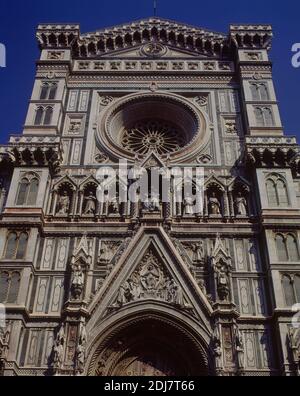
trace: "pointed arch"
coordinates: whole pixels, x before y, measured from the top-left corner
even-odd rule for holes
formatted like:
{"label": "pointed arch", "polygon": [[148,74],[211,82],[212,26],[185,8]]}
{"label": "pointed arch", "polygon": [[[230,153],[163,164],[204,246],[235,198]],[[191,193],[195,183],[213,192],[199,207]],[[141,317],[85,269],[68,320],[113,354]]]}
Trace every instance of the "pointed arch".
{"label": "pointed arch", "polygon": [[5,255],[4,255],[6,259],[12,259],[15,257],[17,249],[18,240],[18,236],[16,232],[10,232],[8,235],[6,244]]}
{"label": "pointed arch", "polygon": [[53,108],[51,107],[47,107],[45,110],[44,125],[51,125],[53,113]]}
{"label": "pointed arch", "polygon": [[267,192],[268,202],[270,206],[278,206],[278,201],[277,194],[276,185],[275,181],[271,179],[267,179],[266,184],[266,188]]}
{"label": "pointed arch", "polygon": [[299,252],[297,238],[292,234],[288,234],[286,239],[287,249],[288,251],[289,261],[299,261]]}
{"label": "pointed arch", "polygon": [[293,306],[295,304],[295,300],[293,284],[291,277],[288,275],[283,275],[282,278],[282,285],[284,293],[286,305],[289,307]]}
{"label": "pointed arch", "polygon": [[300,303],[300,274],[296,274],[294,278],[294,284],[296,296],[296,299],[297,303]]}
{"label": "pointed arch", "polygon": [[36,109],[36,113],[34,123],[35,127],[36,126],[42,125],[44,116],[44,108],[41,106]]}
{"label": "pointed arch", "polygon": [[[114,310],[115,303],[119,295],[119,292],[122,287],[135,273],[144,264],[143,260],[146,259],[149,249],[154,252],[159,261],[159,265],[162,272],[164,272],[181,287],[185,303],[180,307],[175,308],[179,313],[184,314],[185,309],[192,310],[195,316],[203,328],[208,330],[210,326],[209,322],[209,318],[212,312],[212,308],[206,297],[201,290],[180,254],[164,230],[160,227],[146,228],[142,227],[133,239],[127,241],[128,245],[118,262],[114,265],[114,269],[105,281],[88,308],[92,318],[90,324],[94,328],[96,318],[102,318],[119,311],[123,307],[118,304]],[[166,307],[174,308],[174,304],[163,298],[154,297],[150,301],[162,304]],[[139,301],[145,303],[149,298],[143,299],[139,294],[135,301],[126,303],[124,306],[129,307]]]}
{"label": "pointed arch", "polygon": [[289,202],[288,195],[287,186],[284,180],[280,179],[279,179],[276,184],[277,193],[278,199],[278,204],[281,206],[288,206]]}
{"label": "pointed arch", "polygon": [[277,234],[275,239],[276,241],[277,256],[279,261],[283,261],[284,262],[288,261],[288,255],[285,237],[281,234]]}

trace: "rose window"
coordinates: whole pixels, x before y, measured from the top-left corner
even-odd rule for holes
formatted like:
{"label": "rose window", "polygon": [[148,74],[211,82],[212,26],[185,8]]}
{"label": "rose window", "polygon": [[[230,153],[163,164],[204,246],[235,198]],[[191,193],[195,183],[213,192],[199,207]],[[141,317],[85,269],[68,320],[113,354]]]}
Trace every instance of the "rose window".
{"label": "rose window", "polygon": [[122,140],[122,144],[124,148],[134,153],[141,154],[146,154],[151,151],[153,151],[161,155],[176,152],[186,145],[186,141],[185,139],[175,126],[168,122],[155,120],[149,120],[147,121],[142,121],[138,122],[132,127],[126,130]]}
{"label": "rose window", "polygon": [[97,139],[97,144],[99,151],[107,153],[109,157],[114,159],[123,158],[134,160],[143,158],[153,152],[164,160],[168,157],[170,161],[192,161],[198,153],[201,147],[207,144],[210,134],[208,127],[208,121],[204,115],[191,99],[164,92],[154,92],[150,91],[127,95],[118,99],[114,99],[103,112],[98,128]]}

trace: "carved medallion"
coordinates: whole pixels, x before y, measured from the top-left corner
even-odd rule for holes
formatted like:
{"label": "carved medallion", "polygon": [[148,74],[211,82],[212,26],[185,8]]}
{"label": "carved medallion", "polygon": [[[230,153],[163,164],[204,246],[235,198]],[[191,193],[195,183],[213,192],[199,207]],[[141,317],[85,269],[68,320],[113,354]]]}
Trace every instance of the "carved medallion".
{"label": "carved medallion", "polygon": [[154,57],[152,56],[158,57],[163,55],[167,52],[167,48],[163,45],[159,43],[149,43],[142,47],[142,50],[141,50],[144,55]]}

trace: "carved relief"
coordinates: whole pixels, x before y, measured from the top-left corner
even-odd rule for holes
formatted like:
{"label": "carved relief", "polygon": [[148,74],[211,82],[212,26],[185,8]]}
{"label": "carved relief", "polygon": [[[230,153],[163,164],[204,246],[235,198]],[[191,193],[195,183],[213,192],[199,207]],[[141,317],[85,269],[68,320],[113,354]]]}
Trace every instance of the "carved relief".
{"label": "carved relief", "polygon": [[167,51],[167,48],[163,45],[159,43],[155,43],[149,43],[142,47],[142,53],[148,56],[160,56],[164,55]]}
{"label": "carved relief", "polygon": [[59,60],[63,59],[64,55],[64,52],[62,51],[48,51],[47,58],[49,60]]}
{"label": "carved relief", "polygon": [[250,52],[246,54],[247,59],[251,61],[258,61],[262,59],[262,54],[259,52]]}
{"label": "carved relief", "polygon": [[235,346],[236,354],[236,359],[237,369],[240,371],[244,369],[245,368],[244,353],[244,343],[243,336],[237,325],[236,325],[234,329]]}
{"label": "carved relief", "polygon": [[289,349],[290,349],[292,358],[292,361],[296,368],[297,377],[298,376],[300,376],[300,329],[298,328],[293,327],[289,327],[287,336]]}
{"label": "carved relief", "polygon": [[108,96],[104,96],[100,98],[100,105],[105,106],[107,106],[112,103],[114,99],[112,98],[114,97]]}
{"label": "carved relief", "polygon": [[[9,350],[9,345],[11,336],[12,326],[12,322],[10,321],[5,322],[4,320],[5,327],[0,326],[0,363],[1,365],[1,360],[6,358]],[[3,318],[0,318],[1,320],[1,325],[3,321]]]}
{"label": "carved relief", "polygon": [[81,374],[84,370],[86,357],[86,351],[87,335],[86,330],[85,319],[80,322],[79,328],[78,341],[76,351],[76,360],[75,365],[77,373]]}
{"label": "carved relief", "polygon": [[120,241],[101,241],[101,244],[99,252],[100,252],[98,259],[98,265],[103,266],[107,266],[111,261],[114,257],[117,252],[119,247],[120,247],[121,243]]}
{"label": "carved relief", "polygon": [[64,354],[66,337],[65,336],[65,329],[63,324],[60,328],[58,333],[56,337],[53,349],[54,354],[53,359],[53,367],[55,372],[59,371],[63,367],[64,361]]}
{"label": "carved relief", "polygon": [[111,308],[118,308],[131,302],[148,299],[152,299],[164,301],[182,309],[190,308],[185,299],[183,291],[181,287],[175,280],[171,278],[169,274],[163,269],[158,260],[151,250],[145,255],[145,256],[138,268],[127,281],[123,283],[119,291],[116,299]]}

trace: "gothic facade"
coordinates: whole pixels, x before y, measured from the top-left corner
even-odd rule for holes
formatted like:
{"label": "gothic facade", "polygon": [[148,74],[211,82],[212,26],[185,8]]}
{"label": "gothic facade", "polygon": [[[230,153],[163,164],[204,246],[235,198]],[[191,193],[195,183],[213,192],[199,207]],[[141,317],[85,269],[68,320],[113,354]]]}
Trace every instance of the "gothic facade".
{"label": "gothic facade", "polygon": [[[296,303],[300,303],[300,156],[296,138],[284,135],[274,88],[269,54],[273,31],[269,25],[231,25],[228,35],[158,18],[150,18],[82,35],[79,25],[39,25],[37,33],[41,54],[23,133],[11,136],[8,144],[0,148],[1,185],[0,196],[0,301],[6,308],[6,327],[0,331],[0,353],[1,373],[6,376],[88,375],[93,376],[140,375],[247,375],[251,376],[300,375],[300,331],[294,324]],[[190,197],[181,203],[161,202],[159,195],[150,205],[115,200],[99,203],[96,194],[99,183],[95,172],[108,165],[118,172],[120,159],[126,159],[129,167],[204,168],[204,213],[192,213]],[[172,178],[171,196],[177,190]]]}

